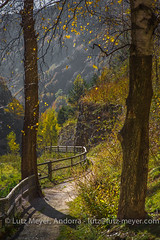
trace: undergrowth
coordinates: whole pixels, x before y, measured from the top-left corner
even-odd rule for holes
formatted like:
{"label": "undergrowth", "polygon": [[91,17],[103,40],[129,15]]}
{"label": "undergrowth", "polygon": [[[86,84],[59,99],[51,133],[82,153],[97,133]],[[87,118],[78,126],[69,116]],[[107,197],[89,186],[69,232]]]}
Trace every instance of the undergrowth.
{"label": "undergrowth", "polygon": [[[150,224],[144,225],[142,224],[135,226],[124,224],[111,224],[116,217],[118,207],[119,195],[120,177],[122,158],[122,154],[120,146],[117,140],[113,140],[115,141],[103,142],[94,148],[89,152],[88,157],[93,161],[92,172],[82,179],[77,181],[77,192],[78,196],[71,202],[69,204],[71,216],[81,220],[81,224],[77,226],[74,230],[68,226],[63,226],[58,240],[66,239],[67,240],[86,240],[90,239],[94,240],[103,240],[108,239],[113,240],[117,239],[136,240],[159,240],[160,226],[159,224]],[[159,218],[160,206],[159,200],[160,198],[160,186],[159,182],[160,174],[160,167],[158,166],[149,171],[148,192],[146,200],[146,209],[152,219]]]}
{"label": "undergrowth", "polygon": [[12,188],[18,184],[21,178],[20,163],[20,157],[21,156],[12,154],[8,154],[6,155],[0,156],[0,198],[2,197],[6,197],[9,192],[10,192]]}
{"label": "undergrowth", "polygon": [[[92,171],[91,173],[81,179],[77,181],[78,196],[71,204],[71,208],[73,212],[76,212],[77,217],[82,217],[87,218],[87,217],[106,218],[111,218],[116,216],[118,205],[119,192],[120,178],[120,169],[121,163],[117,164],[117,156],[120,155],[119,149],[114,149],[112,156],[108,150],[108,143],[101,143],[88,154],[89,159],[91,159],[93,164]],[[115,165],[116,167],[116,171],[113,171]],[[113,142],[109,144],[113,146]],[[101,160],[99,160],[99,156],[101,156]],[[80,206],[78,210],[76,206]],[[79,212],[79,216],[78,215]]]}

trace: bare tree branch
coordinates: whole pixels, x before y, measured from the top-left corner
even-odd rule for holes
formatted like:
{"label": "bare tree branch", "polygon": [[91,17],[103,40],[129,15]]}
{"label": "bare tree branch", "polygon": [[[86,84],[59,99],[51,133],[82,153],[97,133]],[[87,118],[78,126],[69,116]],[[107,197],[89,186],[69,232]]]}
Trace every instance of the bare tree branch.
{"label": "bare tree branch", "polygon": [[111,55],[115,52],[128,46],[130,46],[130,44],[126,44],[122,46],[121,46],[118,48],[117,48],[110,52],[109,53],[104,50],[100,45],[94,43],[92,47],[90,48],[95,49],[93,48],[98,47],[101,51],[101,52],[105,54],[106,56],[107,57]]}

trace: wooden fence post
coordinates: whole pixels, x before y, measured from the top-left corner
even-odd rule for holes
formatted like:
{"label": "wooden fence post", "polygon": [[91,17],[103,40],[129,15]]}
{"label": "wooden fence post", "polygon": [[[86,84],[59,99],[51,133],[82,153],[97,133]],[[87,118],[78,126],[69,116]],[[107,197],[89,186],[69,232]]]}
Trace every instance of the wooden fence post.
{"label": "wooden fence post", "polygon": [[71,156],[71,167],[73,167],[73,158]]}
{"label": "wooden fence post", "polygon": [[76,154],[76,150],[74,145],[74,156]]}
{"label": "wooden fence post", "polygon": [[50,155],[52,151],[52,146],[50,146],[49,151]]}
{"label": "wooden fence post", "polygon": [[49,180],[52,180],[52,162],[50,162],[52,161],[48,162],[48,176]]}
{"label": "wooden fence post", "polygon": [[58,159],[60,155],[59,152],[59,146],[57,146],[58,157]]}

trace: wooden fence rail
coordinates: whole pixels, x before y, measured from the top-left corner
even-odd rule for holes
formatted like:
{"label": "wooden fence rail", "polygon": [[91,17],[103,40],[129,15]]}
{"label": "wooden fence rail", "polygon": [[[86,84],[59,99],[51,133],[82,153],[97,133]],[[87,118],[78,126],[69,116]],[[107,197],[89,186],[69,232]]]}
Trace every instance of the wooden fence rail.
{"label": "wooden fence rail", "polygon": [[17,207],[21,205],[22,199],[26,199],[28,200],[32,198],[34,190],[35,190],[35,175],[31,175],[33,176],[28,177],[23,180],[13,188],[9,194],[4,198],[0,198],[0,228],[4,226],[5,226],[5,219],[8,217],[14,216],[15,211]]}
{"label": "wooden fence rail", "polygon": [[[50,152],[61,153],[74,153],[74,155],[70,157],[62,158],[54,160],[52,159],[46,159],[46,162],[41,163],[37,164],[38,167],[41,166],[47,167],[47,172],[48,174],[44,176],[40,176],[39,179],[40,180],[47,178],[52,179],[52,172],[59,170],[65,169],[68,168],[75,166],[79,164],[85,163],[87,159],[86,157],[87,151],[85,147],[83,146],[48,146],[50,147],[46,147],[45,150],[49,150]],[[60,162],[67,161],[69,161],[70,159],[70,164],[65,166],[53,168],[53,164]]]}

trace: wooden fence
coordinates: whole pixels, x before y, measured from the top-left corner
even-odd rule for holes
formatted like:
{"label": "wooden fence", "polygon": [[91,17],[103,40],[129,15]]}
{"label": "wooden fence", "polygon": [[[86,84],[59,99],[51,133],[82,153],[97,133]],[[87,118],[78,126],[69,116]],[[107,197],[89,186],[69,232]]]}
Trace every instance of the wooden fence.
{"label": "wooden fence", "polygon": [[[73,153],[74,155],[70,157],[63,158],[52,160],[54,159],[46,159],[46,162],[41,163],[37,164],[38,167],[41,166],[47,167],[47,171],[42,171],[41,172],[39,168],[38,171],[40,173],[39,180],[41,180],[47,178],[52,179],[52,173],[55,171],[68,168],[71,168],[79,164],[85,163],[87,159],[86,157],[87,151],[85,147],[83,146],[50,146],[45,148],[45,150],[48,150],[51,154],[51,152],[60,153]],[[53,166],[55,163],[64,162],[66,161],[70,161],[70,164],[60,167],[56,167],[54,168]],[[47,172],[47,175],[43,176],[42,177],[41,173],[45,173],[43,172]]]}
{"label": "wooden fence", "polygon": [[16,210],[17,207],[21,205],[22,199],[28,199],[26,200],[32,199],[33,194],[35,189],[35,175],[31,175],[33,176],[28,177],[23,180],[13,188],[9,194],[4,198],[0,198],[0,228],[4,226],[5,226],[5,219],[8,217],[14,216],[14,214]]}
{"label": "wooden fence", "polygon": [[[8,218],[15,215],[14,214],[18,206],[20,206],[23,199],[32,199],[34,192],[36,184],[35,183],[35,175],[28,177],[23,180],[13,188],[9,194],[4,198],[0,198],[0,228],[4,226],[5,226],[5,220],[8,216]],[[49,147],[46,147],[46,151],[54,152],[59,153],[73,153],[73,156],[54,160],[48,158],[46,162],[37,164],[38,167],[45,165],[47,166],[48,170],[48,175],[39,177],[39,179],[42,179],[47,178],[52,179],[52,172],[55,171],[62,169],[69,168],[86,162],[86,154],[87,152],[85,147],[81,146],[53,146]],[[53,164],[56,163],[61,162],[63,161],[70,161],[70,164],[59,168],[53,168]]]}

